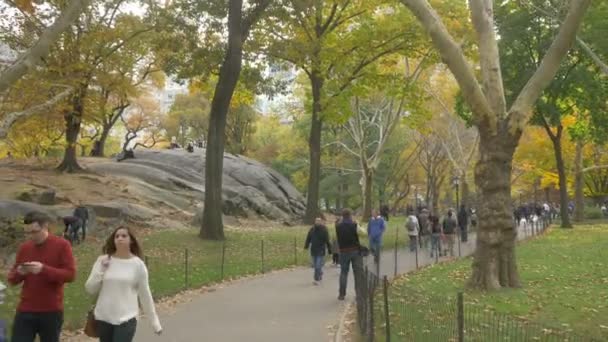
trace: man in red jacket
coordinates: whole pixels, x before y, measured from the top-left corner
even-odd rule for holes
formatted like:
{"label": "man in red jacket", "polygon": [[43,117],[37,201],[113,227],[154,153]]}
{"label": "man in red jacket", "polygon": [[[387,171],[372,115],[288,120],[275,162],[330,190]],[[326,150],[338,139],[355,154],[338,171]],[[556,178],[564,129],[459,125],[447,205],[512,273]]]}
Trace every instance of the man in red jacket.
{"label": "man in red jacket", "polygon": [[36,212],[30,212],[24,217],[25,233],[30,239],[20,246],[16,258],[16,262],[9,273],[8,282],[14,286],[22,283],[21,297],[13,324],[11,342],[33,342],[37,334],[42,342],[59,342],[61,329],[63,321],[63,293],[64,283],[73,281],[75,276],[75,264],[70,244],[67,240],[49,234],[50,217],[42,213]]}

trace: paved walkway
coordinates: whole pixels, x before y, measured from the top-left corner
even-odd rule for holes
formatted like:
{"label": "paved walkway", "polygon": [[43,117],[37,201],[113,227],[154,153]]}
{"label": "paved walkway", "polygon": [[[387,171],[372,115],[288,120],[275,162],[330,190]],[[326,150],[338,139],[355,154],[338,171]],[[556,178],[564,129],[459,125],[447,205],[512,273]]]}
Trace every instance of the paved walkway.
{"label": "paved walkway", "polygon": [[[274,272],[258,278],[238,281],[212,292],[202,294],[190,302],[179,305],[174,313],[160,316],[165,331],[162,336],[154,336],[147,320],[143,319],[138,328],[135,342],[184,342],[207,341],[230,342],[234,341],[261,342],[283,341],[290,342],[332,341],[335,327],[343,311],[345,303],[337,300],[339,269],[326,265],[323,283],[318,286],[312,285],[312,269],[304,268]],[[402,248],[397,251],[397,274],[406,273],[416,268],[415,254]],[[380,271],[381,275],[393,276],[395,267],[395,253],[391,251],[382,254]],[[475,246],[475,235],[470,233],[469,242],[461,244],[461,252],[463,256],[471,254]],[[420,250],[418,266],[428,265],[436,261],[430,257],[428,250]],[[351,271],[347,296],[347,300],[354,300],[353,279]],[[456,257],[458,254],[458,244],[455,248]],[[520,238],[527,236],[521,231]],[[373,264],[368,262],[371,270]]]}

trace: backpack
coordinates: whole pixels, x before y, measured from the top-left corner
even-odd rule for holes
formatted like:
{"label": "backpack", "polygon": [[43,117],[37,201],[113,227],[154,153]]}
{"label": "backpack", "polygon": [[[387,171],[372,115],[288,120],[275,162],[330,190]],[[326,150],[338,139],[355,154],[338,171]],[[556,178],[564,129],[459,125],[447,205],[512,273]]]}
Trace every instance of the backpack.
{"label": "backpack", "polygon": [[410,232],[416,232],[417,228],[417,223],[414,216],[413,215],[409,215],[406,222],[406,227],[409,233]]}

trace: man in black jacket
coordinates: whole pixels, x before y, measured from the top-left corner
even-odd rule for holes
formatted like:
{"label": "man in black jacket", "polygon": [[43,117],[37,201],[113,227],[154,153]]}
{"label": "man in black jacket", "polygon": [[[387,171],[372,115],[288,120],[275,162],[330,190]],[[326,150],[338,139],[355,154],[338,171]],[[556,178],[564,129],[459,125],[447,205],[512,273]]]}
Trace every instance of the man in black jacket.
{"label": "man in black jacket", "polygon": [[328,231],[321,218],[317,218],[315,221],[315,225],[309,230],[305,243],[305,249],[310,248],[311,257],[314,268],[314,279],[313,284],[317,286],[322,279],[323,272],[322,269],[324,264],[325,250],[327,247],[328,253],[331,253],[331,246]]}
{"label": "man in black jacket", "polygon": [[357,231],[357,223],[352,220],[352,215],[350,209],[344,209],[342,213],[342,220],[336,224],[336,231],[340,255],[339,255],[341,270],[339,284],[339,300],[344,300],[346,292],[347,282],[350,265],[352,262],[352,266],[355,279],[355,289],[357,296],[359,293],[359,283],[362,276],[363,268],[363,263],[361,253],[361,247]]}
{"label": "man in black jacket", "polygon": [[82,201],[79,201],[79,205],[74,209],[73,216],[79,218],[80,220],[80,228],[82,231],[82,241],[84,241],[86,237],[86,236],[87,225],[89,217],[88,213],[88,209],[84,206]]}

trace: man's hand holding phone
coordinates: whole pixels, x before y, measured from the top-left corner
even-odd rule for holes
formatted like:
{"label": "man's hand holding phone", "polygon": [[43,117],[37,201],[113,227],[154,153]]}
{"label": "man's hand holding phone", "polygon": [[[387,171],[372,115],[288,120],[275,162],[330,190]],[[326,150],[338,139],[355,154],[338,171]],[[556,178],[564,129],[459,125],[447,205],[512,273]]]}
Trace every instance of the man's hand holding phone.
{"label": "man's hand holding phone", "polygon": [[42,263],[35,261],[31,261],[33,262],[25,262],[20,264],[17,268],[17,272],[22,275],[33,274],[39,274],[41,271],[43,267]]}

